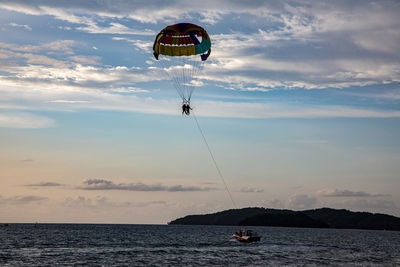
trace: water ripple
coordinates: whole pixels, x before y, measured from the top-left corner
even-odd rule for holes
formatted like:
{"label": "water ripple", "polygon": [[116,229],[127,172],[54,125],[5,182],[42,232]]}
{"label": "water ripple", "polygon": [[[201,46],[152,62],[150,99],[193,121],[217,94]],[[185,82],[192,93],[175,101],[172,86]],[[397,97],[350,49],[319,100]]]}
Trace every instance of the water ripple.
{"label": "water ripple", "polygon": [[128,225],[49,224],[9,224],[9,227],[0,227],[0,266],[69,266],[73,265],[82,266],[215,266],[317,266],[325,265],[344,266],[400,266],[400,232],[320,229],[309,229],[266,227],[252,227],[263,236],[261,242],[246,244],[235,241],[232,237],[235,228],[227,226]]}

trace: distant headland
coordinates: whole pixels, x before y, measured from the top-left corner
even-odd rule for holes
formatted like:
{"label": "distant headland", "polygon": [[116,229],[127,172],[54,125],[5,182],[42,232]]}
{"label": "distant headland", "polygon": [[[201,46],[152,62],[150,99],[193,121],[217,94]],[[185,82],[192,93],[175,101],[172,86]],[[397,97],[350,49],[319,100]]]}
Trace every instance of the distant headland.
{"label": "distant headland", "polygon": [[250,208],[232,209],[211,214],[197,215],[189,215],[172,221],[167,224],[182,225],[220,225],[243,226],[265,226],[288,227],[321,228],[352,229],[387,230],[400,231],[400,218],[391,215],[363,212],[354,212],[343,209],[338,209],[324,208],[300,211],[261,208],[257,207],[248,207]]}

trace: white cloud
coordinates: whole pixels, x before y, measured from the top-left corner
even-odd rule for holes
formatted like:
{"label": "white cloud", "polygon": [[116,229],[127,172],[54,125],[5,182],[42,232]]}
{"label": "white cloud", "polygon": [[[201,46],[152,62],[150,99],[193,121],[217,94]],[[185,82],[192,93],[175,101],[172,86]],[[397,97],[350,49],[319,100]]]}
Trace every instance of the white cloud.
{"label": "white cloud", "polygon": [[[359,86],[400,82],[400,64],[394,51],[398,48],[397,36],[399,29],[395,14],[396,7],[390,0],[384,6],[377,6],[372,3],[352,7],[351,13],[346,3],[294,3],[290,1],[279,3],[256,1],[250,3],[206,1],[207,9],[180,1],[151,3],[111,2],[106,0],[93,8],[74,0],[67,5],[63,3],[12,1],[2,1],[0,7],[6,9],[33,15],[50,15],[73,24],[80,24],[75,28],[96,33],[125,34],[144,34],[141,40],[114,36],[113,40],[123,40],[131,43],[142,52],[151,54],[153,30],[135,30],[130,27],[130,18],[147,23],[191,16],[211,19],[207,23],[213,24],[228,18],[226,14],[250,16],[251,31],[241,32],[233,26],[212,35],[213,51],[201,79],[196,81],[200,87],[212,82],[222,87],[234,90],[267,92],[274,88],[319,88]],[[143,104],[141,98],[129,97],[133,107],[117,93],[145,93],[157,91],[140,88],[137,83],[165,79],[157,67],[142,68],[119,66],[102,66],[99,57],[76,55],[73,49],[79,43],[71,40],[61,40],[39,45],[20,45],[0,43],[1,74],[0,81],[5,88],[0,89],[3,99],[17,99],[17,92],[22,99],[31,94],[30,90],[40,91],[42,95],[32,98],[33,105],[38,106],[40,101],[65,105],[91,103],[85,108],[129,110],[143,112],[156,112],[174,114],[174,102],[148,99]],[[399,118],[400,114],[397,110],[378,110],[367,108],[355,108],[337,105],[325,106],[311,106],[253,103],[236,103],[210,101],[196,103],[196,114],[204,116],[255,118],[328,118],[332,117],[383,118]],[[389,49],[373,49],[377,39],[387,39]],[[372,40],[363,40],[370,29],[383,34]],[[376,11],[371,20],[366,21],[364,17],[371,10]],[[4,100],[2,106],[20,106]],[[63,55],[70,54],[67,58],[56,57],[54,53]],[[206,25],[211,33],[214,26]],[[22,59],[24,64],[15,64]],[[170,13],[172,7],[177,11]],[[17,88],[14,94],[11,90]]]}
{"label": "white cloud", "polygon": [[[73,0],[70,4],[45,2],[39,3],[27,3],[23,1],[5,1],[0,6],[14,11],[37,15],[51,15],[58,19],[81,25],[76,29],[94,33],[156,35],[154,30],[135,30],[121,23],[124,20],[134,19],[143,23],[166,22],[180,18],[190,18],[195,14],[205,23],[213,24],[225,19],[227,15],[237,15],[250,16],[254,25],[253,32],[246,33],[235,31],[228,33],[212,35],[213,49],[211,60],[216,62],[209,67],[206,79],[231,84],[244,90],[253,90],[266,91],[272,88],[318,88],[362,86],[400,81],[398,53],[400,40],[399,33],[400,23],[397,18],[398,7],[393,0],[380,5],[370,2],[357,5],[353,3],[313,3],[306,1],[299,3],[288,1],[277,3],[253,0],[252,4],[227,1],[204,1],[201,5],[179,1],[139,3],[135,2],[118,2],[104,1],[93,8]],[[123,39],[133,43],[138,48],[147,53],[151,50],[152,40],[135,40]],[[104,19],[116,19],[106,24]],[[383,39],[386,45],[381,45]],[[211,32],[213,27],[209,26]]]}
{"label": "white cloud", "polygon": [[230,117],[243,118],[338,118],[342,117],[353,118],[400,118],[400,111],[392,110],[379,110],[355,108],[342,106],[308,106],[280,104],[248,103],[221,102],[211,101],[205,101],[203,102],[196,102],[195,107],[195,111],[197,115],[208,116]]}
{"label": "white cloud", "polygon": [[23,25],[12,22],[7,25],[9,25],[13,27],[18,27],[23,28],[29,31],[33,30],[32,29],[29,25],[23,24]]}
{"label": "white cloud", "polygon": [[101,59],[99,58],[101,57],[93,56],[71,56],[70,58],[73,62],[84,65],[96,65],[100,64]]}
{"label": "white cloud", "polygon": [[153,41],[140,40],[136,39],[132,39],[121,37],[114,37],[111,39],[116,40],[121,40],[126,41],[133,44],[138,50],[142,50],[145,53],[152,54]]}
{"label": "white cloud", "polygon": [[301,210],[314,208],[317,202],[317,199],[313,197],[311,197],[307,195],[299,194],[300,195],[295,195],[291,196],[288,198],[286,206],[291,209],[297,210]]}
{"label": "white cloud", "polygon": [[94,198],[90,198],[82,196],[75,197],[77,198],[70,197],[66,198],[61,204],[66,207],[79,208],[103,209],[104,208],[130,208],[139,207],[139,208],[143,207],[154,206],[154,205],[158,206],[162,206],[168,204],[164,201],[159,201],[137,202],[117,202],[111,201],[106,197],[98,196]]}
{"label": "white cloud", "polygon": [[30,129],[39,128],[44,128],[53,127],[54,125],[54,120],[49,118],[28,113],[24,113],[20,112],[11,113],[7,112],[8,113],[0,113],[0,127],[9,128],[32,128]]}
{"label": "white cloud", "polygon": [[76,41],[70,40],[58,40],[60,41],[55,41],[38,45],[20,45],[12,43],[8,43],[0,42],[0,48],[5,48],[13,51],[22,52],[26,52],[30,53],[43,51],[41,52],[57,52],[72,53],[72,47],[76,45],[77,43]]}
{"label": "white cloud", "polygon": [[[248,34],[221,34],[213,36],[214,43],[212,56],[209,61],[213,64],[206,64],[206,74],[203,78],[243,87],[240,83],[254,84],[258,87],[266,89],[279,87],[290,88],[328,88],[332,87],[343,88],[353,86],[363,86],[375,84],[383,84],[388,82],[395,82],[400,80],[400,74],[398,70],[400,66],[399,62],[385,57],[377,60],[376,56],[372,56],[357,50],[350,45],[343,51],[334,52],[327,38],[311,42],[309,46],[299,41],[294,41],[289,45],[284,42],[272,41],[264,41],[265,35],[261,29],[258,33]],[[312,48],[313,43],[317,44],[322,48]],[[299,55],[298,48],[306,51]],[[320,57],[316,58],[312,53],[319,53]],[[353,54],[360,54],[364,55],[354,58]],[[251,89],[255,86],[246,86]],[[393,53],[394,58],[398,57]]]}
{"label": "white cloud", "polygon": [[[137,94],[149,93],[145,90],[134,87],[113,87],[104,83],[104,88],[90,87],[90,82],[100,83],[101,81],[79,80],[79,76],[87,80],[91,75],[84,75],[85,71],[80,72],[72,70],[70,74],[55,69],[54,78],[60,71],[60,75],[64,75],[65,82],[52,83],[45,79],[41,80],[8,80],[0,77],[0,82],[4,85],[0,90],[1,100],[0,108],[48,110],[73,110],[88,109],[113,110],[159,114],[180,115],[178,98],[169,100],[163,100],[138,96]],[[202,101],[194,99],[192,105],[196,116],[243,118],[400,118],[400,111],[392,110],[378,110],[370,108],[355,108],[343,106],[304,106],[300,104],[249,103],[243,102]],[[107,74],[103,70],[96,76],[96,71],[91,69],[93,79],[100,79],[107,82],[111,81],[116,84],[124,79],[129,80],[130,75],[135,76],[135,74],[128,74],[129,71],[123,69],[121,74],[117,69]],[[68,82],[75,74],[80,75],[75,79],[80,82],[72,83]],[[44,72],[46,78],[51,79],[48,73]],[[143,80],[152,78],[142,75]],[[3,116],[3,125],[6,120]],[[30,75],[29,71],[24,75]]]}
{"label": "white cloud", "polygon": [[[23,64],[16,64],[15,61],[24,59],[27,64],[47,65],[57,67],[64,67],[69,66],[71,62],[54,58],[55,55],[66,54],[68,55],[73,54],[71,47],[77,44],[73,41],[69,40],[61,40],[63,41],[58,41],[47,43],[40,45],[18,45],[7,43],[0,42],[0,59],[7,59],[0,66],[0,70],[6,71],[14,69],[18,69],[19,66],[23,66]],[[73,59],[79,59],[79,57],[70,57]],[[91,58],[94,59],[97,57],[86,57],[87,59]],[[5,64],[9,61],[12,63]]]}
{"label": "white cloud", "polygon": [[366,98],[374,98],[379,99],[392,100],[396,101],[400,100],[400,90],[397,88],[393,90],[382,90],[379,92],[372,93],[362,92],[356,92],[358,93],[352,92],[341,92],[346,95],[361,97]]}
{"label": "white cloud", "polygon": [[78,104],[89,103],[89,101],[83,100],[68,100],[58,99],[56,100],[51,100],[47,102],[51,103],[55,103],[70,104]]}
{"label": "white cloud", "polygon": [[240,190],[240,192],[247,193],[260,193],[264,192],[264,189],[258,188],[246,187],[242,187]]}
{"label": "white cloud", "polygon": [[119,34],[140,35],[151,35],[152,37],[156,33],[151,30],[147,29],[143,30],[139,30],[133,29],[119,23],[113,22],[112,21],[108,27],[102,27],[98,26],[95,22],[90,22],[87,26],[79,27],[75,28],[78,30],[94,34]]}
{"label": "white cloud", "polygon": [[273,199],[271,200],[267,200],[263,201],[262,205],[267,208],[270,208],[281,209],[285,208],[285,204],[282,200],[278,199]]}
{"label": "white cloud", "polygon": [[[4,81],[3,85],[27,85],[36,86],[36,83],[40,81],[45,83],[49,86],[59,85],[80,86],[85,85],[90,87],[90,84],[113,83],[113,85],[130,83],[134,83],[151,81],[165,79],[154,74],[160,73],[157,69],[149,70],[133,67],[118,66],[112,67],[108,67],[89,65],[75,64],[71,64],[71,62],[54,60],[43,57],[35,57],[30,59],[31,65],[21,66],[0,66],[0,70],[10,73],[6,76],[0,76],[0,80]],[[106,88],[111,85],[106,85],[100,86],[96,85],[95,88]],[[40,62],[45,65],[39,65]]]}
{"label": "white cloud", "polygon": [[130,93],[128,92],[137,93],[147,93],[151,91],[143,89],[135,87],[128,86],[130,87],[111,88],[110,90],[114,92],[127,93],[127,92]]}

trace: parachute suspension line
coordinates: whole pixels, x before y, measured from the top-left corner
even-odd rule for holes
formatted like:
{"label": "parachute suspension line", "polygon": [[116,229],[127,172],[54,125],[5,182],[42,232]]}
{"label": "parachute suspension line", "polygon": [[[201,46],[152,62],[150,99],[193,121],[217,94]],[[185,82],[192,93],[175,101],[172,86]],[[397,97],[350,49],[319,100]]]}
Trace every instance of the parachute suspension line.
{"label": "parachute suspension line", "polygon": [[[173,81],[172,83],[178,93],[182,99],[185,99],[183,92],[180,89],[180,83],[179,83],[177,75],[174,75],[172,67],[167,63],[169,59],[160,58],[160,60],[159,60],[162,66],[162,68],[166,71],[164,71],[169,79]],[[172,73],[170,73],[170,70],[172,70]]]}
{"label": "parachute suspension line", "polygon": [[199,54],[194,56],[187,56],[171,57],[167,56],[161,57],[159,59],[160,64],[164,70],[168,79],[171,80],[173,85],[181,98],[183,102],[190,102],[191,97],[194,90],[196,86],[195,82],[204,66],[204,61],[200,60]]}
{"label": "parachute suspension line", "polygon": [[182,61],[182,66],[183,64],[182,73],[183,83],[185,90],[186,95],[189,99],[190,97],[189,93],[190,87],[190,85],[188,83],[188,75],[189,75],[186,70],[187,64],[187,59],[184,55],[183,58],[181,55]]}
{"label": "parachute suspension line", "polygon": [[233,205],[236,210],[237,208],[237,207],[235,203],[228,187],[217,163],[215,159],[208,143],[198,121],[196,116],[195,115],[193,111],[192,113],[194,118],[197,126],[202,137],[210,155],[220,177],[226,190]]}

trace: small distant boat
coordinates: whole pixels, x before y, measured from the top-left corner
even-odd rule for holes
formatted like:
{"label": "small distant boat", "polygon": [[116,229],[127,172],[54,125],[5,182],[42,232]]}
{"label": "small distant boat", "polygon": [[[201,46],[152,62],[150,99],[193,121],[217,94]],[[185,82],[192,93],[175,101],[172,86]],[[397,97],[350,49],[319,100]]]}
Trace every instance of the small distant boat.
{"label": "small distant boat", "polygon": [[245,243],[254,242],[260,241],[261,237],[254,231],[246,229],[237,229],[234,235],[235,239],[241,242],[247,242]]}

